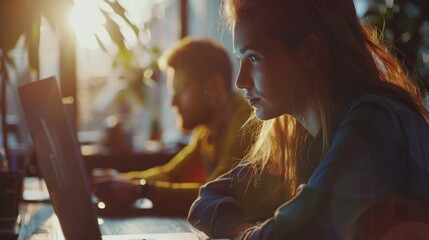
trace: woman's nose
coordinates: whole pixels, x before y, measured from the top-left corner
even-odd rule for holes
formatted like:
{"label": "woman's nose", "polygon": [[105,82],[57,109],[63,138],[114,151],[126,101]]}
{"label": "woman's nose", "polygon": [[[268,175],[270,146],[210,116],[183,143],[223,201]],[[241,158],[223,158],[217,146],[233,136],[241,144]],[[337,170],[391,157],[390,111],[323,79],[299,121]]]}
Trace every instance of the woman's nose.
{"label": "woman's nose", "polygon": [[248,89],[252,87],[253,83],[249,69],[243,64],[240,64],[239,72],[238,73],[235,83],[236,88],[241,89]]}

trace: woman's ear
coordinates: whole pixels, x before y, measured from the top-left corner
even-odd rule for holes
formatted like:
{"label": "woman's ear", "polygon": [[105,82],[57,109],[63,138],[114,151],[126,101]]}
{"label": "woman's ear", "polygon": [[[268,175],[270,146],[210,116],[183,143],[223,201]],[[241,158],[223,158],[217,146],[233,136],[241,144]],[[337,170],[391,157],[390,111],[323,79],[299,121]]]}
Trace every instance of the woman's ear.
{"label": "woman's ear", "polygon": [[319,68],[322,56],[322,48],[320,40],[316,35],[309,35],[307,36],[306,36],[301,46],[302,46],[302,50],[303,58],[306,70],[313,70]]}

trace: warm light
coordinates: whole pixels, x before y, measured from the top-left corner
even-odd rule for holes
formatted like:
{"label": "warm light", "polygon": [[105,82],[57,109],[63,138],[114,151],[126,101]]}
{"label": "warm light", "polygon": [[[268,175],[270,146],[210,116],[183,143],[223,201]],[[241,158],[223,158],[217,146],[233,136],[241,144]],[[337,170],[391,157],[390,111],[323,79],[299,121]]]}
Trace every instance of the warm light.
{"label": "warm light", "polygon": [[116,22],[120,27],[121,33],[124,37],[126,45],[131,46],[135,45],[137,42],[137,36],[130,27],[127,27],[127,23],[116,14],[114,12],[103,0],[74,0],[75,4],[71,11],[70,18],[69,20],[72,28],[76,34],[78,44],[83,48],[95,49],[100,48],[100,46],[95,36],[96,34],[105,47],[113,43],[112,42],[108,32],[104,27],[106,20],[100,9],[102,9],[110,14],[110,18]]}
{"label": "warm light", "polygon": [[104,219],[100,218],[97,218],[98,224],[100,225],[104,224]]}
{"label": "warm light", "polygon": [[70,96],[66,97],[63,97],[62,99],[62,103],[65,104],[73,104],[74,102],[74,97]]}
{"label": "warm light", "polygon": [[142,186],[147,184],[147,181],[144,179],[140,179],[139,182],[140,186],[141,184]]}
{"label": "warm light", "polygon": [[103,4],[102,0],[74,0],[75,4],[71,12],[69,21],[73,30],[75,31],[78,43],[81,47],[94,49],[99,47],[95,35],[96,33],[103,42],[108,42],[110,39],[106,31],[103,27],[106,21],[104,17],[100,11],[100,8]]}
{"label": "warm light", "polygon": [[116,126],[119,122],[119,120],[117,116],[113,115],[112,115],[106,118],[106,125],[107,127],[111,127],[111,128]]}
{"label": "warm light", "polygon": [[143,74],[145,78],[151,78],[153,75],[153,70],[151,69],[146,69]]}
{"label": "warm light", "polygon": [[401,39],[403,42],[407,42],[410,41],[412,36],[410,32],[406,32],[402,34],[401,35]]}
{"label": "warm light", "polygon": [[423,61],[425,64],[429,62],[429,54],[428,53],[424,53],[422,54],[423,60]]}
{"label": "warm light", "polygon": [[105,203],[100,201],[99,203],[98,201],[97,207],[100,209],[105,209],[106,206]]}
{"label": "warm light", "polygon": [[82,147],[81,145],[81,149],[82,155],[86,156],[91,155],[95,153],[94,146],[87,145],[83,145]]}

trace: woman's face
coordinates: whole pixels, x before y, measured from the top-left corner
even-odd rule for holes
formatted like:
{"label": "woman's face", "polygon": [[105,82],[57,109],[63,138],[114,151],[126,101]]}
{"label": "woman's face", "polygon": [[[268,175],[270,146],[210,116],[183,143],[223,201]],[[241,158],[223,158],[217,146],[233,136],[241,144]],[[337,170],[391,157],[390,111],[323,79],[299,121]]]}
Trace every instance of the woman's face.
{"label": "woman's face", "polygon": [[295,49],[289,50],[278,40],[268,36],[244,21],[239,21],[234,25],[233,36],[234,51],[240,62],[240,68],[236,83],[237,88],[244,90],[246,98],[249,104],[255,109],[257,117],[262,120],[266,120],[277,117],[284,114],[298,115],[307,109],[307,104],[309,80],[306,76],[304,63],[305,56],[302,52],[300,45]]}

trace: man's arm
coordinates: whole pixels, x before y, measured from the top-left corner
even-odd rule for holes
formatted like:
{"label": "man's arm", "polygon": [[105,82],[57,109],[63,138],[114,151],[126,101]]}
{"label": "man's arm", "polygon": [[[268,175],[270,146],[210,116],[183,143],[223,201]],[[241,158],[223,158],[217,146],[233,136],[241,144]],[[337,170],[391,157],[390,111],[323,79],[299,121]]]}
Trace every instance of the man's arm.
{"label": "man's arm", "polygon": [[151,182],[159,181],[168,182],[204,182],[206,175],[202,161],[199,148],[200,148],[200,140],[205,133],[203,127],[199,127],[194,130],[192,138],[189,144],[182,149],[167,163],[161,166],[157,166],[143,171],[134,171],[121,174],[121,176],[130,179],[145,179]]}

